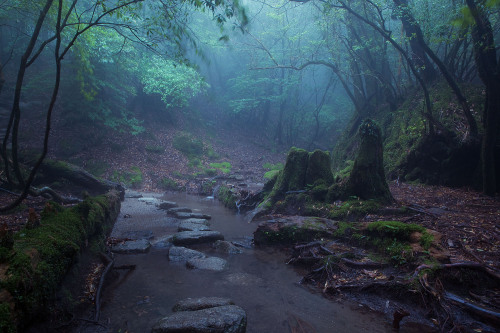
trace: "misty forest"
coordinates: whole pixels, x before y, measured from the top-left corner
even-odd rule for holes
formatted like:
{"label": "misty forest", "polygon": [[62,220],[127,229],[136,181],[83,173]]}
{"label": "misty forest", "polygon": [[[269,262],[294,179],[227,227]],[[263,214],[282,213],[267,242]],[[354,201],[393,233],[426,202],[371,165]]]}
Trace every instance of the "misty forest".
{"label": "misty forest", "polygon": [[240,333],[413,332],[499,332],[500,315],[500,0],[0,0],[0,333],[31,332],[225,332]]}

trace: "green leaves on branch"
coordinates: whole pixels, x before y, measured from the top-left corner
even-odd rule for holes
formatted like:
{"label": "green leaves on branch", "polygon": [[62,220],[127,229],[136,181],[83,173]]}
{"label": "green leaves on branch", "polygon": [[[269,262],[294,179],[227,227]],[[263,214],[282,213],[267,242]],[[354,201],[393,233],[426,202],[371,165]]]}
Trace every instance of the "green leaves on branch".
{"label": "green leaves on branch", "polygon": [[159,94],[162,100],[165,104],[167,108],[174,107],[183,107],[187,106],[190,99],[206,91],[209,86],[203,79],[201,75],[194,69],[185,65],[177,63],[171,60],[164,59],[154,55],[149,62],[147,62],[146,67],[143,72],[139,74],[141,82],[144,86],[144,92],[148,94]]}

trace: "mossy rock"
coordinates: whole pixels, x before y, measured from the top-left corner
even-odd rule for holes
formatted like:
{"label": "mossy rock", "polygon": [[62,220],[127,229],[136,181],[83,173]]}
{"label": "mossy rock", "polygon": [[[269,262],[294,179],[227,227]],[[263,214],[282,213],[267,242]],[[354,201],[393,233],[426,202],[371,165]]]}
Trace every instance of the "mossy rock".
{"label": "mossy rock", "polygon": [[239,199],[238,195],[232,189],[227,186],[223,185],[221,185],[218,190],[217,193],[217,197],[224,205],[226,207],[230,209],[237,209],[237,208],[236,204]]}
{"label": "mossy rock", "polygon": [[63,208],[52,203],[47,205],[42,214],[40,226],[30,229],[23,229],[16,234],[14,245],[6,261],[2,265],[0,280],[0,293],[2,304],[0,311],[0,322],[9,318],[13,321],[10,326],[6,326],[1,322],[2,327],[11,327],[6,332],[12,332],[21,331],[34,320],[43,319],[49,309],[48,305],[68,271],[88,242],[104,242],[106,235],[110,230],[120,210],[120,193],[113,191],[103,196],[88,198],[83,202],[71,208]]}
{"label": "mossy rock", "polygon": [[260,223],[257,229],[254,233],[254,243],[260,245],[277,245],[292,244],[300,242],[308,242],[317,239],[327,237],[332,237],[338,226],[336,221],[315,217],[289,216]]}
{"label": "mossy rock", "polygon": [[288,153],[285,165],[283,169],[279,174],[271,194],[272,197],[282,197],[289,191],[293,191],[304,190],[306,183],[306,175],[309,158],[309,153],[303,149],[292,147]]}
{"label": "mossy rock", "polygon": [[326,186],[330,186],[333,182],[333,176],[331,168],[331,158],[329,152],[318,150],[309,153],[309,158],[306,173],[306,184],[313,184],[319,181]]}

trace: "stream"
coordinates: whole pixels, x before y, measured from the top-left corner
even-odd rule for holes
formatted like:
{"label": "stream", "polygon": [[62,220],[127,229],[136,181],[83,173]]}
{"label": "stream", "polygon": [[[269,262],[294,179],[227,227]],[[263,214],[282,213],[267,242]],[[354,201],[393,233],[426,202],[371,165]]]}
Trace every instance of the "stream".
{"label": "stream", "polygon": [[[293,267],[286,265],[286,255],[276,248],[252,248],[251,237],[257,225],[246,221],[244,216],[236,214],[213,199],[181,194],[159,194],[142,193],[144,198],[133,198],[127,195],[111,235],[117,238],[149,238],[153,245],[147,254],[114,254],[115,266],[136,265],[135,270],[114,270],[112,282],[103,289],[100,319],[107,326],[85,325],[79,327],[78,332],[150,332],[154,324],[160,319],[171,314],[173,305],[180,300],[190,297],[195,298],[208,296],[228,297],[247,312],[247,333],[284,332],[393,332],[392,325],[382,314],[374,312],[356,303],[330,301],[314,290],[298,283],[301,279],[300,272]],[[166,212],[143,200],[146,196],[175,202],[180,206],[185,206],[202,213],[211,215],[210,226],[223,234],[226,240],[244,245],[242,254],[224,254],[216,252],[210,244],[189,246],[210,256],[224,258],[228,264],[226,269],[219,272],[186,268],[186,264],[168,261],[168,243],[163,239],[176,232],[180,220],[167,216]],[[406,327],[399,332],[419,332],[417,328]]]}

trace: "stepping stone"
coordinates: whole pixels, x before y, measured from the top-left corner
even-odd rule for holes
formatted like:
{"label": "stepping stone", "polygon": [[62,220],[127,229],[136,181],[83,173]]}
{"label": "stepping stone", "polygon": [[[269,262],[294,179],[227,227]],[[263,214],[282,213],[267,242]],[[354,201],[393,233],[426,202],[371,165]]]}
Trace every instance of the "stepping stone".
{"label": "stepping stone", "polygon": [[192,211],[193,210],[187,207],[175,207],[167,210],[167,213],[175,216],[178,213],[191,213]]}
{"label": "stepping stone", "polygon": [[241,254],[243,251],[239,248],[234,245],[230,242],[226,241],[218,240],[214,243],[214,247],[217,251],[218,252],[228,254]]}
{"label": "stepping stone", "polygon": [[179,219],[186,219],[193,218],[200,219],[204,219],[208,220],[211,219],[211,216],[206,214],[198,213],[180,212],[176,212],[178,213],[174,213],[173,216]]}
{"label": "stepping stone", "polygon": [[217,271],[221,271],[225,269],[227,265],[227,261],[221,258],[215,257],[208,257],[204,258],[194,258],[187,260],[186,265],[188,268],[195,269],[206,270]]}
{"label": "stepping stone", "polygon": [[167,210],[176,207],[178,207],[178,204],[174,202],[168,201],[163,201],[159,204],[158,208],[163,210]]}
{"label": "stepping stone", "polygon": [[151,241],[151,246],[154,248],[160,249],[164,249],[168,248],[172,246],[172,235],[166,235],[168,236],[163,236],[159,238],[155,239]]}
{"label": "stepping stone", "polygon": [[121,238],[126,238],[136,240],[140,239],[144,239],[151,240],[154,236],[153,237],[153,232],[150,230],[140,230],[138,231],[129,231],[122,234]]}
{"label": "stepping stone", "polygon": [[195,311],[203,309],[236,304],[232,300],[228,298],[216,297],[203,297],[201,298],[188,298],[180,301],[175,304],[172,310],[175,312],[184,311]]}
{"label": "stepping stone", "polygon": [[151,246],[151,245],[148,240],[144,239],[139,240],[127,241],[121,244],[118,244],[113,246],[111,251],[116,253],[127,254],[144,253],[148,252],[148,251]]}
{"label": "stepping stone", "polygon": [[172,241],[174,245],[187,245],[207,243],[214,242],[218,240],[223,240],[224,238],[220,232],[216,231],[184,231],[178,233],[174,235]]}
{"label": "stepping stone", "polygon": [[157,206],[159,205],[161,201],[159,199],[152,197],[142,197],[138,199],[138,201],[146,203],[148,205],[153,205]]}
{"label": "stepping stone", "polygon": [[169,255],[168,257],[170,261],[177,262],[184,262],[190,259],[199,258],[204,258],[206,257],[204,253],[183,247],[180,247],[172,246],[169,251]]}
{"label": "stepping stone", "polygon": [[185,231],[209,231],[211,230],[210,227],[204,224],[194,223],[193,223],[182,221],[178,227],[178,231],[180,232]]}
{"label": "stepping stone", "polygon": [[182,332],[199,333],[245,333],[246,329],[247,319],[245,311],[240,307],[235,305],[226,305],[194,311],[186,311],[176,312],[171,315],[160,320],[152,329],[152,333]]}
{"label": "stepping stone", "polygon": [[210,224],[207,219],[193,218],[189,218],[184,220],[184,222],[186,222],[198,224],[210,225]]}

